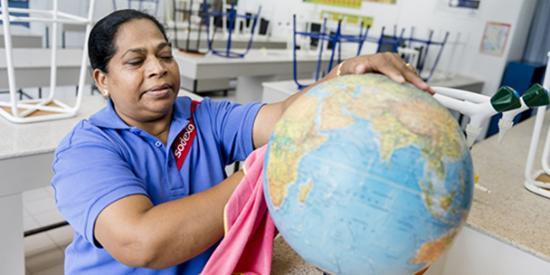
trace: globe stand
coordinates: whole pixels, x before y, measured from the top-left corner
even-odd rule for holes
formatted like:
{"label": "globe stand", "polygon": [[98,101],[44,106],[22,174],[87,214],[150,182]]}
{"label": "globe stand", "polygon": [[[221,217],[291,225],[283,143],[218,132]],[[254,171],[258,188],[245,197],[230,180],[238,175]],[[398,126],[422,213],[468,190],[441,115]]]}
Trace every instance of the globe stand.
{"label": "globe stand", "polygon": [[498,124],[499,128],[499,138],[501,138],[505,131],[512,127],[514,116],[530,108],[549,105],[549,101],[547,93],[543,87],[538,84],[534,84],[520,97],[518,93],[511,87],[502,87],[491,97],[486,96],[463,90],[441,87],[433,87],[435,93],[434,98],[446,107],[459,112],[470,117],[470,121],[466,128],[468,146],[471,147],[481,132],[483,122],[492,116],[499,113],[504,113]]}
{"label": "globe stand", "polygon": [[[539,143],[546,111],[546,107],[539,107],[537,110],[536,118],[531,141],[524,175],[525,179],[524,183],[524,187],[528,190],[543,197],[550,198],[550,165],[549,161],[550,155],[550,128],[548,131],[541,159],[542,170],[538,170],[534,171],[534,161],[536,157],[536,153]],[[543,86],[547,93],[550,86],[550,61],[547,65]],[[547,56],[550,57],[550,51]]]}

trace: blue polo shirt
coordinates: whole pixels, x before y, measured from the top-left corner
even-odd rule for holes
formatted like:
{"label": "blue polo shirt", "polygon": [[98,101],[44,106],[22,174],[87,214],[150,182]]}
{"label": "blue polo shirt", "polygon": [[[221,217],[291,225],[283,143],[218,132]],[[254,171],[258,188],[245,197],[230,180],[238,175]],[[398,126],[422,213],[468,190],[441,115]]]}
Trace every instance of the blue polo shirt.
{"label": "blue polo shirt", "polygon": [[196,128],[196,136],[181,170],[178,170],[175,158],[169,147],[188,123],[191,112],[191,99],[187,97],[179,97],[174,104],[173,118],[166,146],[155,137],[140,129],[126,125],[115,112],[112,102],[108,102],[107,106],[89,119],[79,122],[60,144],[56,150],[53,166],[54,175],[51,183],[55,191],[57,207],[75,231],[73,242],[65,250],[65,274],[197,274],[201,271],[215,247],[182,264],[162,270],[129,267],[117,261],[94,240],[94,224],[100,212],[112,203],[129,195],[141,194],[149,197],[154,205],[188,196],[211,188],[226,178],[225,166],[239,160],[244,160],[253,150],[252,129],[260,104],[239,105],[225,101],[216,102],[207,98],[199,104],[193,115]]}

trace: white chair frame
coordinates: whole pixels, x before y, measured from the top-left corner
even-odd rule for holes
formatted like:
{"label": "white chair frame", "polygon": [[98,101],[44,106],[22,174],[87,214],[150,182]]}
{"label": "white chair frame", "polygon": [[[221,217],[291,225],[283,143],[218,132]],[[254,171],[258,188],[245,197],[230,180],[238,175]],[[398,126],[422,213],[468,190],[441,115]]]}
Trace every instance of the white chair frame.
{"label": "white chair frame", "polygon": [[[550,156],[550,128],[549,128],[545,142],[541,158],[542,169],[534,170],[534,164],[541,134],[545,115],[547,109],[545,105],[541,107],[537,108],[537,113],[528,155],[525,171],[525,175],[524,187],[532,192],[545,197],[550,198],[550,184],[537,181],[536,178],[543,173],[550,175],[550,166],[549,162]],[[546,69],[543,87],[546,89],[547,93],[550,88],[550,59]],[[550,51],[547,56],[550,58]]]}
{"label": "white chair frame", "polygon": [[[62,12],[58,10],[58,0],[53,0],[53,10],[44,10],[21,8],[8,8],[8,0],[1,0],[2,5],[0,19],[3,23],[4,37],[10,99],[8,102],[0,101],[0,114],[9,121],[15,123],[27,123],[67,118],[71,117],[76,115],[81,105],[87,70],[87,43],[91,29],[95,4],[95,0],[90,0],[89,5],[88,14],[86,18]],[[48,97],[43,99],[18,100],[16,95],[17,91],[16,77],[14,69],[13,56],[13,50],[11,38],[10,22],[43,22],[52,24],[51,39],[50,88]],[[57,46],[58,27],[59,23],[66,24],[81,25],[85,25],[86,29],[78,85],[78,91],[76,102],[72,107],[58,100],[54,99],[57,77]],[[24,13],[30,16],[20,16],[10,15],[10,12]],[[32,116],[36,111],[44,111],[48,114]],[[11,111],[6,111],[4,107],[9,107]],[[56,106],[47,106],[53,104]],[[30,15],[38,15],[34,17]]]}

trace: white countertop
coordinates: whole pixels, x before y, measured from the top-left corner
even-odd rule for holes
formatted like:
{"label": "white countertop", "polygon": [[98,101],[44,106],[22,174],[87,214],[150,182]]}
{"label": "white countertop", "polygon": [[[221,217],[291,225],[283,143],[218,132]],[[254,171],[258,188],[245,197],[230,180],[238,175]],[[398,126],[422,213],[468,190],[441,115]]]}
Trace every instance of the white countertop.
{"label": "white countertop", "polygon": [[[77,116],[67,119],[33,123],[21,124],[17,124],[11,123],[0,117],[0,160],[44,153],[48,153],[53,152],[60,142],[79,121],[89,117],[101,109],[106,105],[106,100],[99,94],[94,96],[84,96],[82,100],[82,104]],[[195,100],[202,100],[201,96],[180,90],[179,96],[188,96]]]}
{"label": "white countertop", "polygon": [[435,76],[427,83],[431,86],[435,86],[452,87],[459,88],[466,87],[474,85],[483,85],[484,82],[481,80],[473,77],[456,74],[451,76],[439,77]]}
{"label": "white countertop", "polygon": [[[535,119],[532,117],[509,130],[499,144],[496,135],[473,146],[472,155],[475,171],[479,178],[479,183],[492,192],[488,193],[475,189],[474,198],[471,211],[467,220],[469,226],[479,231],[537,256],[550,263],[550,200],[530,192],[523,187],[524,179],[524,172]],[[542,133],[545,135],[550,123],[550,113],[546,112],[545,121]],[[535,160],[535,168],[540,167],[540,156],[544,142],[540,142],[538,150],[538,156]]]}
{"label": "white countertop", "polygon": [[[14,48],[12,52],[13,56],[14,68],[49,68],[51,61],[51,49],[39,48]],[[70,48],[72,49],[57,49],[57,64],[59,68],[66,67],[80,67],[82,59],[83,49]],[[0,51],[0,69],[5,70],[7,66],[6,63],[6,54],[5,49],[1,48]]]}
{"label": "white countertop", "polygon": [[[232,64],[247,63],[270,62],[292,62],[293,58],[291,50],[283,49],[251,49],[247,55],[242,58],[227,58],[208,53],[210,54],[202,56],[190,54],[187,54],[176,51],[176,58],[179,62],[180,60],[195,64]],[[298,51],[297,56],[300,61],[307,60],[317,60],[317,52],[310,51],[304,52]],[[325,53],[322,57],[327,60],[331,55]]]}
{"label": "white countertop", "polygon": [[17,124],[11,123],[0,117],[0,160],[5,159],[53,152],[63,137],[65,137],[78,121],[88,117],[105,106],[105,99],[98,95],[94,96],[84,96],[82,100],[82,104],[77,116],[69,119],[56,120],[52,121],[22,124]]}
{"label": "white countertop", "polygon": [[[189,54],[174,50],[174,55],[180,67],[180,74],[184,77],[192,79],[207,79],[230,78],[242,76],[262,76],[285,75],[291,75],[293,71],[292,65],[293,61],[292,51],[285,49],[251,49],[247,55],[242,58],[226,58],[212,54],[202,55]],[[314,51],[298,51],[297,55],[298,63],[298,70],[299,74],[303,72],[314,72],[318,54]],[[322,59],[325,63],[329,60],[330,52],[325,52]],[[341,57],[344,59],[348,57],[353,56],[351,52]]]}

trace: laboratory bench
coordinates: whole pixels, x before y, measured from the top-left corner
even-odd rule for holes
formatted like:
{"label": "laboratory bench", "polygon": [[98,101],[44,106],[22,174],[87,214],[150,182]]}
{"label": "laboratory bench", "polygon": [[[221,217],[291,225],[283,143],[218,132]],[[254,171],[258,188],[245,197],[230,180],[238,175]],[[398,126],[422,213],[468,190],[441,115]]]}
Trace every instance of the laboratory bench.
{"label": "laboratory bench", "polygon": [[[205,56],[185,53],[174,50],[174,56],[179,65],[182,83],[189,83],[193,84],[192,92],[196,92],[197,82],[207,82],[223,80],[228,84],[230,79],[237,79],[236,86],[236,101],[240,103],[257,102],[261,101],[262,97],[262,83],[272,81],[286,80],[292,78],[293,70],[293,58],[292,51],[285,49],[252,49],[247,55],[242,58],[226,58],[211,54],[203,55]],[[297,53],[297,73],[299,77],[311,77],[317,68],[318,53],[311,51],[303,51]],[[322,56],[322,67],[325,67],[330,57],[330,52]],[[352,57],[351,53],[343,53],[343,58]]]}
{"label": "laboratory bench", "polygon": [[[192,31],[189,35],[185,32],[180,31],[177,35],[177,41],[174,41],[172,46],[184,49],[186,48],[189,42],[189,49],[208,49],[207,33],[204,30],[199,37],[198,32]],[[287,48],[287,40],[285,39],[262,36],[255,35],[250,49],[283,49]],[[233,34],[231,39],[232,45],[232,49],[241,52],[249,46],[250,35],[237,34]],[[226,34],[219,32],[212,41],[212,48],[220,50],[226,48],[228,40]],[[176,39],[173,31],[170,37]]]}

